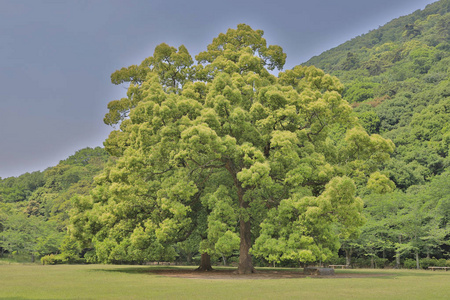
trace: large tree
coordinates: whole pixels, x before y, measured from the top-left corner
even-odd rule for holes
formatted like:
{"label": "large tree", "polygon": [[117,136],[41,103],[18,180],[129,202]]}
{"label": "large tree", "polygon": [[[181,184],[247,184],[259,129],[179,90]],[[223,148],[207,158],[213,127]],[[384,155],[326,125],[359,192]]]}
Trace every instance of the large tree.
{"label": "large tree", "polygon": [[[215,38],[205,51],[196,56],[198,63],[194,65],[185,47],[174,48],[163,44],[155,48],[155,54],[140,65],[122,69],[111,75],[114,83],[130,82],[128,97],[110,103],[105,123],[120,124],[120,129],[112,132],[105,145],[110,153],[119,157],[115,165],[108,168],[97,180],[97,186],[90,197],[77,199],[72,232],[81,239],[93,241],[98,260],[109,262],[129,260],[142,261],[171,256],[176,243],[196,236],[201,238],[200,251],[206,255],[228,255],[234,249],[239,249],[239,273],[254,272],[251,254],[252,245],[256,242],[254,254],[271,260],[290,259],[306,262],[325,259],[338,248],[338,237],[350,235],[362,222],[362,201],[355,196],[356,187],[365,185],[369,176],[393,149],[393,144],[377,135],[370,136],[360,127],[347,102],[340,97],[343,87],[337,79],[316,68],[299,66],[275,76],[270,71],[283,68],[286,56],[280,46],[268,46],[261,30],[253,30],[249,25],[241,24]],[[278,251],[275,246],[278,242],[284,245]]]}

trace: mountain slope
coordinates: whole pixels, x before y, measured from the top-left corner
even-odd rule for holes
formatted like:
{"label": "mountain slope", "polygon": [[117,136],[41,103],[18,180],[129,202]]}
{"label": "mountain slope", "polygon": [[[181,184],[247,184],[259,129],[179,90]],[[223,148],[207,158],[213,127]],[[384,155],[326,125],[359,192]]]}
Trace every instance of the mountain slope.
{"label": "mountain slope", "polygon": [[344,98],[351,103],[364,126],[370,133],[378,133],[393,140],[397,148],[392,160],[385,167],[385,171],[401,190],[406,190],[409,186],[426,183],[434,176],[442,173],[449,165],[448,155],[450,140],[450,84],[448,71],[450,63],[450,0],[442,0],[429,5],[423,10],[419,10],[410,15],[398,18],[377,29],[356,38],[309,60],[305,65],[314,65],[338,77],[345,84]]}

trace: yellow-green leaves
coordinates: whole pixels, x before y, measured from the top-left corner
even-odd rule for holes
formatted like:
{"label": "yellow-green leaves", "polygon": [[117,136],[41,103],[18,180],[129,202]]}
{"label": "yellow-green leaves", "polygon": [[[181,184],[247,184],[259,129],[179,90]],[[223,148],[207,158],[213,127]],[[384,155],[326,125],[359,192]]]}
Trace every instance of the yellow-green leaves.
{"label": "yellow-green leaves", "polygon": [[309,262],[328,259],[339,247],[338,236],[347,237],[363,224],[361,213],[363,205],[361,199],[355,197],[356,187],[350,178],[335,177],[327,184],[323,193],[317,197],[305,196],[301,193],[294,194],[291,198],[281,201],[279,206],[270,211],[267,218],[261,225],[261,235],[255,242],[252,253],[258,256],[264,257],[270,261],[278,261],[286,259],[296,260],[302,262]]}
{"label": "yellow-green leaves", "polygon": [[126,118],[129,111],[140,102],[146,99],[149,95],[152,101],[156,100],[161,93],[155,93],[154,86],[149,78],[155,79],[162,85],[161,90],[163,89],[167,92],[177,92],[181,87],[191,76],[191,67],[193,61],[187,50],[184,46],[180,46],[178,50],[163,43],[156,47],[153,56],[145,59],[140,66],[133,65],[127,68],[123,68],[115,72],[111,76],[111,82],[117,85],[127,82],[130,83],[127,94],[128,98],[111,101],[108,105],[109,112],[105,116],[104,120],[105,124],[110,125],[118,124]]}
{"label": "yellow-green leaves", "polygon": [[288,70],[279,74],[280,83],[284,85],[289,85],[295,88],[300,92],[306,89],[323,92],[328,91],[335,91],[339,93],[343,92],[343,86],[337,78],[324,73],[323,71],[312,66],[295,66],[292,70]]}
{"label": "yellow-green leaves", "polygon": [[219,253],[225,256],[229,256],[230,255],[235,251],[239,249],[240,241],[238,234],[229,230],[228,229],[225,233],[220,236],[215,245],[215,249],[216,253]]}
{"label": "yellow-green leaves", "polygon": [[227,256],[231,254],[233,250],[239,249],[239,237],[236,231],[236,224],[238,220],[238,211],[237,206],[233,198],[230,196],[228,187],[221,185],[213,193],[207,194],[202,198],[202,201],[206,207],[211,211],[207,218],[207,235],[208,241],[201,244],[202,250],[207,252],[210,254],[221,254]]}
{"label": "yellow-green leaves", "polygon": [[[356,127],[349,130],[346,135],[345,140],[348,145],[347,152],[348,150],[349,155],[363,159],[366,159],[372,156],[377,155],[381,153],[386,153],[393,152],[394,148],[394,144],[389,140],[384,139],[380,136],[375,134],[376,135],[369,136],[363,128],[359,127]],[[383,158],[387,158],[386,156]]]}
{"label": "yellow-green leaves", "polygon": [[108,103],[108,107],[109,111],[105,116],[104,119],[104,123],[108,125],[111,125],[116,124],[122,120],[127,117],[127,114],[132,107],[132,105],[131,101],[127,98],[123,98],[120,100],[114,100]]}
{"label": "yellow-green leaves", "polygon": [[205,64],[198,67],[198,74],[200,79],[208,79],[219,73],[223,72],[230,73],[234,72],[242,74],[249,72],[253,72],[261,75],[265,77],[271,76],[267,70],[282,69],[286,59],[286,55],[280,46],[270,45],[268,48],[266,41],[263,37],[263,30],[254,30],[249,26],[245,24],[239,24],[236,29],[229,29],[226,34],[219,34],[207,48],[207,51],[202,52],[195,57],[201,64]]}
{"label": "yellow-green leaves", "polygon": [[[162,43],[156,48],[154,54],[140,65],[118,71],[113,75],[115,83],[130,82],[128,98],[110,103],[106,121],[111,124],[121,123],[120,130],[113,132],[105,143],[108,150],[119,157],[117,161],[98,182],[100,187],[93,194],[96,223],[109,226],[95,233],[104,255],[115,252],[115,257],[140,257],[136,251],[148,244],[153,250],[141,257],[150,257],[195,234],[201,240],[199,249],[213,255],[229,256],[240,245],[246,245],[243,254],[250,248],[252,240],[257,240],[252,252],[271,261],[292,260],[311,262],[327,258],[338,249],[339,236],[346,237],[361,224],[361,201],[355,197],[356,187],[351,178],[357,178],[359,186],[365,185],[370,174],[376,171],[379,163],[387,159],[393,148],[392,143],[376,135],[371,136],[359,127],[349,105],[341,96],[343,86],[337,79],[314,67],[299,66],[275,76],[268,71],[282,68],[286,57],[280,46],[267,46],[262,30],[253,30],[249,25],[241,24],[216,38],[196,59],[200,62],[194,65],[185,47],[174,48]],[[376,189],[384,184],[385,178],[374,174],[367,186]]]}
{"label": "yellow-green leaves", "polygon": [[252,186],[258,186],[267,184],[270,180],[269,174],[270,170],[270,167],[268,163],[255,162],[250,168],[243,168],[238,174],[237,172],[237,177],[242,184],[243,187]]}
{"label": "yellow-green leaves", "polygon": [[219,158],[220,152],[223,148],[220,144],[220,140],[216,132],[214,131],[205,124],[199,124],[186,129],[186,130],[181,133],[181,137],[186,146],[189,150],[193,152],[191,156],[197,156],[203,154],[209,154],[215,157]]}
{"label": "yellow-green leaves", "polygon": [[380,164],[381,163],[389,159],[389,154],[394,151],[394,145],[392,141],[383,138],[376,134],[369,136],[365,130],[361,127],[356,127],[347,131],[345,138],[339,146],[341,159],[347,161],[347,162],[343,167],[342,171],[352,176],[356,181],[358,185],[366,183],[369,175],[377,170]]}
{"label": "yellow-green leaves", "polygon": [[331,210],[329,212],[339,225],[339,236],[343,238],[347,238],[357,230],[364,223],[364,219],[361,214],[363,207],[363,203],[361,199],[355,196],[356,191],[356,187],[353,181],[347,177],[340,177],[334,178],[327,185],[321,199],[326,203],[329,202]]}
{"label": "yellow-green leaves", "polygon": [[221,33],[218,37],[214,38],[212,43],[208,47],[208,51],[203,52],[197,55],[196,59],[201,62],[212,62],[216,57],[224,56],[223,52],[230,50],[234,52],[239,51],[240,49],[248,47],[252,49],[252,51],[257,51],[266,47],[266,40],[262,37],[264,33],[262,30],[254,30],[249,26],[245,24],[239,24],[236,29],[228,29],[226,34]]}
{"label": "yellow-green leaves", "polygon": [[388,193],[393,191],[395,189],[395,185],[386,175],[382,174],[379,172],[373,172],[375,173],[371,174],[369,179],[367,183],[367,187],[377,193],[382,194]]}

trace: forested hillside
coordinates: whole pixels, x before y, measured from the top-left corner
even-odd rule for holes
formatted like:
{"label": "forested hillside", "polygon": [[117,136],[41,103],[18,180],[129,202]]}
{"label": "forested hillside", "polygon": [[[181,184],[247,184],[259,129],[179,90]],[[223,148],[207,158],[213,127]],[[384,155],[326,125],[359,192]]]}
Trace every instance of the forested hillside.
{"label": "forested hillside", "polygon": [[86,148],[78,151],[73,155],[62,161],[56,166],[49,168],[42,172],[27,173],[17,177],[11,177],[0,180],[0,258],[14,254],[13,258],[21,260],[32,260],[36,257],[59,252],[64,239],[67,233],[67,227],[69,219],[69,212],[72,206],[71,199],[74,195],[87,195],[93,187],[93,177],[103,169],[110,157],[104,149],[98,147],[94,149]]}
{"label": "forested hillside", "polygon": [[376,30],[355,38],[308,61],[305,65],[315,65],[338,77],[345,85],[343,96],[350,103],[366,130],[371,133],[378,133],[394,142],[396,146],[392,159],[383,165],[383,171],[396,185],[396,192],[380,195],[369,195],[365,197],[367,223],[360,240],[354,241],[347,251],[355,250],[360,257],[386,258],[389,251],[396,251],[398,261],[402,255],[412,258],[435,256],[441,258],[448,257],[449,251],[450,187],[449,174],[450,116],[450,83],[449,79],[450,53],[450,1],[444,0],[429,5],[424,9],[394,20]]}
{"label": "forested hillside", "polygon": [[[175,260],[189,262],[203,254],[215,262],[228,263],[238,259],[243,227],[252,219],[253,226],[246,229],[247,257],[257,265],[279,264],[293,266],[303,263],[335,263],[377,267],[423,267],[449,264],[450,246],[450,0],[441,0],[312,58],[303,66],[281,73],[278,79],[267,71],[282,67],[286,56],[278,46],[266,46],[262,33],[242,24],[213,40],[207,51],[199,53],[197,66],[184,46],[174,48],[162,43],[141,65],[121,69],[111,76],[113,84],[130,83],[128,97],[110,102],[104,123],[119,126],[105,142],[105,148],[83,149],[48,170],[0,180],[0,256],[31,259],[59,253],[63,255],[45,257],[45,263],[77,261],[111,263],[140,263],[151,260]],[[347,200],[327,211],[321,203],[334,203],[338,198]],[[342,217],[324,217],[327,213],[334,214],[340,210]],[[358,211],[364,206],[361,219]]]}

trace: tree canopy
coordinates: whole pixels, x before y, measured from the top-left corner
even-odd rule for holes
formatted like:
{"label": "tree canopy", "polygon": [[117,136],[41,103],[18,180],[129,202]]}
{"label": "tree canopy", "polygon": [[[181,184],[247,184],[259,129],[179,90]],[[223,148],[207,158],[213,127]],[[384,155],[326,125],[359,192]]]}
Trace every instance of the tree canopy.
{"label": "tree canopy", "polygon": [[205,51],[197,55],[195,64],[184,46],[176,48],[163,44],[156,47],[153,57],[146,58],[141,65],[121,69],[112,75],[112,83],[130,82],[128,97],[110,104],[105,123],[121,125],[105,142],[106,149],[118,158],[116,164],[107,168],[96,180],[96,186],[89,197],[80,197],[76,200],[71,233],[94,248],[93,260],[104,262],[144,261],[172,257],[176,243],[199,239],[199,251],[209,255],[226,256],[239,249],[239,273],[254,272],[251,254],[275,261],[292,259],[301,262],[326,260],[339,250],[339,237],[350,236],[362,223],[362,202],[356,195],[356,187],[364,187],[370,176],[394,149],[393,143],[375,134],[371,136],[359,125],[349,105],[341,96],[344,87],[337,79],[314,67],[298,66],[274,76],[271,71],[283,68],[286,56],[280,46],[267,45],[262,30],[253,30],[249,25],[242,24],[215,38]]}

